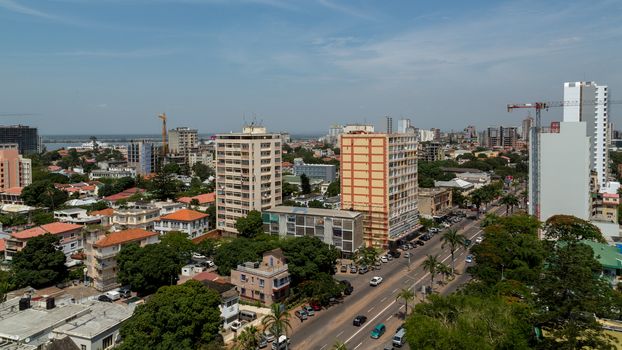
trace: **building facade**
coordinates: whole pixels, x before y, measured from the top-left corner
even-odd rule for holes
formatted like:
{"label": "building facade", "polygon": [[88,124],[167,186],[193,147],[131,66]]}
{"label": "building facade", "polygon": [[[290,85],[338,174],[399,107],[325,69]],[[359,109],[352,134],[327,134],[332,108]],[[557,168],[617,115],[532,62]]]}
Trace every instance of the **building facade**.
{"label": "building facade", "polygon": [[417,192],[417,146],[415,135],[403,134],[361,133],[357,134],[343,134],[341,140],[341,209],[358,211],[364,214],[364,240],[366,246],[385,248],[389,246],[389,242],[415,230],[418,225]]}
{"label": "building facade", "polygon": [[187,163],[189,160],[189,155],[192,149],[196,147],[198,143],[198,130],[185,127],[179,127],[174,129],[169,130],[168,135],[168,145],[170,153],[182,156]]}
{"label": "building facade", "polygon": [[160,157],[160,148],[152,142],[143,140],[133,141],[128,144],[128,153],[127,157],[128,161],[128,166],[134,168],[139,175],[147,175],[156,172],[158,168]]}
{"label": "building facade", "polygon": [[303,174],[310,178],[316,178],[321,179],[325,181],[331,182],[335,180],[336,178],[337,169],[336,165],[328,164],[295,164],[293,168],[294,175],[299,176]]}
{"label": "building facade", "polygon": [[419,191],[418,203],[421,216],[427,218],[441,218],[449,213],[452,208],[452,188],[420,188]]}
{"label": "building facade", "polygon": [[24,187],[32,183],[32,171],[31,160],[20,155],[17,148],[17,144],[13,144],[4,146],[0,151],[0,191],[4,191],[10,188],[20,187]]}
{"label": "building facade", "polygon": [[288,269],[288,265],[285,262],[285,258],[280,248],[263,253],[262,262],[248,262],[242,265],[238,265],[236,269],[231,271],[231,283],[235,285],[239,293],[241,299],[252,301],[258,301],[267,306],[284,299],[288,294],[290,281]]}
{"label": "building facade", "polygon": [[586,136],[590,137],[590,169],[596,171],[599,185],[603,188],[609,180],[609,159],[608,148],[610,133],[608,129],[609,125],[608,110],[608,87],[592,82],[566,82],[564,85],[564,99],[567,103],[563,108],[563,120],[566,122],[586,122]]}
{"label": "building facade", "polygon": [[530,116],[529,116],[522,121],[521,134],[521,139],[525,141],[529,141],[530,138],[531,128],[534,123],[534,119]]}
{"label": "building facade", "polygon": [[122,208],[116,208],[111,219],[113,230],[121,230],[138,228],[146,230],[153,230],[156,219],[160,216],[160,208],[150,204],[143,204],[137,203],[131,206]]}
{"label": "building facade", "polygon": [[429,161],[429,162],[441,160],[445,159],[444,149],[443,145],[438,142],[422,142],[418,144],[418,159],[422,161]]}
{"label": "building facade", "polygon": [[210,230],[209,225],[209,215],[196,211],[188,209],[182,209],[173,213],[160,217],[160,219],[156,221],[154,230],[161,235],[171,231],[179,231],[185,233],[190,240],[205,234]]}
{"label": "building facade", "polygon": [[37,128],[21,125],[12,125],[10,126],[0,126],[0,144],[9,144],[13,143],[18,145],[18,150],[20,154],[29,154],[41,152],[41,143]]}
{"label": "building facade", "polygon": [[10,237],[6,240],[5,257],[7,260],[11,260],[13,256],[26,247],[28,240],[48,233],[60,238],[59,245],[61,251],[68,257],[84,248],[84,241],[82,235],[82,230],[83,226],[69,223],[57,222],[51,223],[12,233]]}
{"label": "building facade", "polygon": [[362,246],[363,242],[363,216],[360,212],[299,207],[277,206],[262,213],[265,232],[283,237],[297,237],[308,236],[317,237],[325,243],[335,247],[341,251],[344,256],[349,256]]}
{"label": "building facade", "polygon": [[245,127],[242,133],[218,134],[216,138],[216,209],[217,215],[216,222],[217,228],[230,234],[238,234],[234,224],[238,218],[244,217],[252,210],[260,211],[271,208],[282,203],[282,171],[281,167],[282,153],[282,143],[280,134],[268,133],[264,127]]}

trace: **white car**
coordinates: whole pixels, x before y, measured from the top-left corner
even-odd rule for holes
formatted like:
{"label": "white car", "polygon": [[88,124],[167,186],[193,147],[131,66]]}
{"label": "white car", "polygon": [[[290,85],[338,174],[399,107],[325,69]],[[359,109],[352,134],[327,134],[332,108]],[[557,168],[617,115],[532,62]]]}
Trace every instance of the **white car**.
{"label": "white car", "polygon": [[383,278],[378,276],[374,276],[370,281],[370,285],[373,286],[378,286],[383,280]]}
{"label": "white car", "polygon": [[236,331],[236,332],[242,328],[246,323],[245,321],[240,321],[236,320],[231,323],[230,327],[232,331]]}
{"label": "white car", "polygon": [[388,263],[388,260],[386,256],[382,256],[380,259],[381,262],[384,263]]}
{"label": "white car", "polygon": [[193,253],[192,256],[193,259],[206,259],[206,256],[202,255],[198,253]]}
{"label": "white car", "polygon": [[483,237],[482,236],[478,236],[475,240],[475,243],[478,244],[482,243],[483,239]]}
{"label": "white car", "polygon": [[467,255],[465,261],[467,263],[472,263],[473,261],[473,256],[471,255]]}

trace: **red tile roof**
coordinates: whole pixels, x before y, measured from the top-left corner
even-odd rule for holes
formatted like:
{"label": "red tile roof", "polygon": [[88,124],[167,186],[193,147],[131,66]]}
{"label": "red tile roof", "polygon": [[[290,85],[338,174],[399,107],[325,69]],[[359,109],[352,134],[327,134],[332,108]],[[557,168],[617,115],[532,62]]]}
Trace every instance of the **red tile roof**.
{"label": "red tile roof", "polygon": [[175,212],[161,217],[160,220],[183,221],[194,221],[202,219],[207,217],[210,215],[189,209],[182,209]]}
{"label": "red tile roof", "polygon": [[106,237],[101,239],[94,244],[97,247],[106,247],[130,242],[137,241],[150,237],[159,235],[158,233],[144,230],[142,229],[127,229],[129,230],[120,231],[107,234]]}
{"label": "red tile roof", "polygon": [[0,252],[4,252],[5,250],[6,244],[6,240],[4,239],[0,239]]}
{"label": "red tile roof", "polygon": [[59,234],[74,230],[80,229],[83,227],[75,224],[60,222],[52,222],[54,223],[47,224],[40,226],[17,232],[11,234],[12,237],[19,239],[27,239],[39,236],[47,233],[54,234]]}
{"label": "red tile roof", "polygon": [[219,279],[221,277],[215,273],[204,271],[192,277],[193,280],[202,281],[207,280],[211,281],[215,281]]}
{"label": "red tile roof", "polygon": [[109,216],[113,216],[114,212],[114,209],[110,208],[105,209],[96,211],[94,211],[90,212],[90,215],[94,215]]}
{"label": "red tile roof", "polygon": [[23,188],[24,187],[12,187],[7,189],[3,192],[3,193],[11,195],[21,195]]}
{"label": "red tile roof", "polygon": [[105,200],[111,201],[115,201],[128,198],[135,194],[135,193],[140,192],[140,193],[145,192],[145,191],[146,190],[135,187],[128,189],[119,193],[104,197]]}
{"label": "red tile roof", "polygon": [[192,200],[192,199],[196,199],[200,202],[198,203],[201,204],[211,203],[215,202],[215,192],[204,194],[203,194],[192,197],[181,197],[177,199],[177,203],[178,202],[189,204]]}

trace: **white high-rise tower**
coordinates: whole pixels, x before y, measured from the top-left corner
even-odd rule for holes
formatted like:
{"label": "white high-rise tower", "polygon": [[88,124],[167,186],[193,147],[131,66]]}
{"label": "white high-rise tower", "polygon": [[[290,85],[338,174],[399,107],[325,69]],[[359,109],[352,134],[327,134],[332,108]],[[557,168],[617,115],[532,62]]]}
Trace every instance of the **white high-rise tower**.
{"label": "white high-rise tower", "polygon": [[608,166],[608,156],[607,143],[609,131],[608,110],[608,87],[600,85],[594,82],[566,82],[564,85],[564,102],[577,102],[563,107],[563,122],[586,122],[587,136],[591,137],[590,144],[590,168],[597,173],[598,183],[601,190],[605,187],[608,180],[609,171]]}

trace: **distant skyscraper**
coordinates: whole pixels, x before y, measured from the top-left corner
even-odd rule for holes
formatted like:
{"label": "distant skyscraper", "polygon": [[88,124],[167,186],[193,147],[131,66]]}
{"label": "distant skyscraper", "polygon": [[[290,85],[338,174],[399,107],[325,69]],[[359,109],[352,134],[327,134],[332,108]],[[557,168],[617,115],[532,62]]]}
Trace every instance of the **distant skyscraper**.
{"label": "distant skyscraper", "polygon": [[393,118],[388,116],[384,118],[386,118],[386,130],[387,134],[389,134],[393,133]]}
{"label": "distant skyscraper", "polygon": [[500,140],[500,146],[506,148],[510,148],[508,147],[515,148],[516,146],[516,142],[518,138],[518,134],[517,129],[516,127],[503,127],[503,126],[499,128]]}
{"label": "distant skyscraper", "polygon": [[596,171],[599,186],[601,188],[605,187],[608,180],[609,172],[609,160],[607,144],[609,135],[608,104],[608,87],[600,85],[594,82],[566,82],[564,85],[564,101],[577,102],[572,105],[563,106],[563,118],[564,122],[577,122],[582,121],[586,122],[586,135],[591,138],[590,147],[590,169]]}
{"label": "distant skyscraper", "polygon": [[434,136],[433,135],[433,140],[438,142],[439,141],[441,140],[441,130],[437,128],[432,128],[431,131],[432,131]]}
{"label": "distant skyscraper", "polygon": [[128,144],[128,166],[132,167],[136,169],[137,174],[142,175],[147,175],[156,172],[157,170],[160,158],[159,157],[160,148],[152,142],[143,140],[136,141],[133,141]]}
{"label": "distant skyscraper", "polygon": [[19,153],[22,154],[40,153],[41,149],[40,137],[39,139],[37,128],[21,125],[12,125],[10,126],[0,126],[0,143],[5,144],[17,144]]}
{"label": "distant skyscraper", "polygon": [[398,128],[397,133],[406,133],[408,132],[410,127],[411,127],[411,120],[409,119],[403,118],[399,120],[398,121]]}
{"label": "distant skyscraper", "polygon": [[529,141],[530,137],[531,128],[533,124],[534,120],[530,115],[522,121],[521,135],[521,139],[524,141]]}
{"label": "distant skyscraper", "polygon": [[173,154],[178,155],[183,157],[185,162],[188,163],[189,154],[193,148],[197,147],[198,141],[198,130],[185,127],[180,127],[173,129],[169,130],[168,135],[168,142],[169,152]]}
{"label": "distant skyscraper", "polygon": [[476,139],[477,137],[477,131],[475,127],[476,126],[469,125],[468,127],[464,129],[464,135],[466,139]]}

